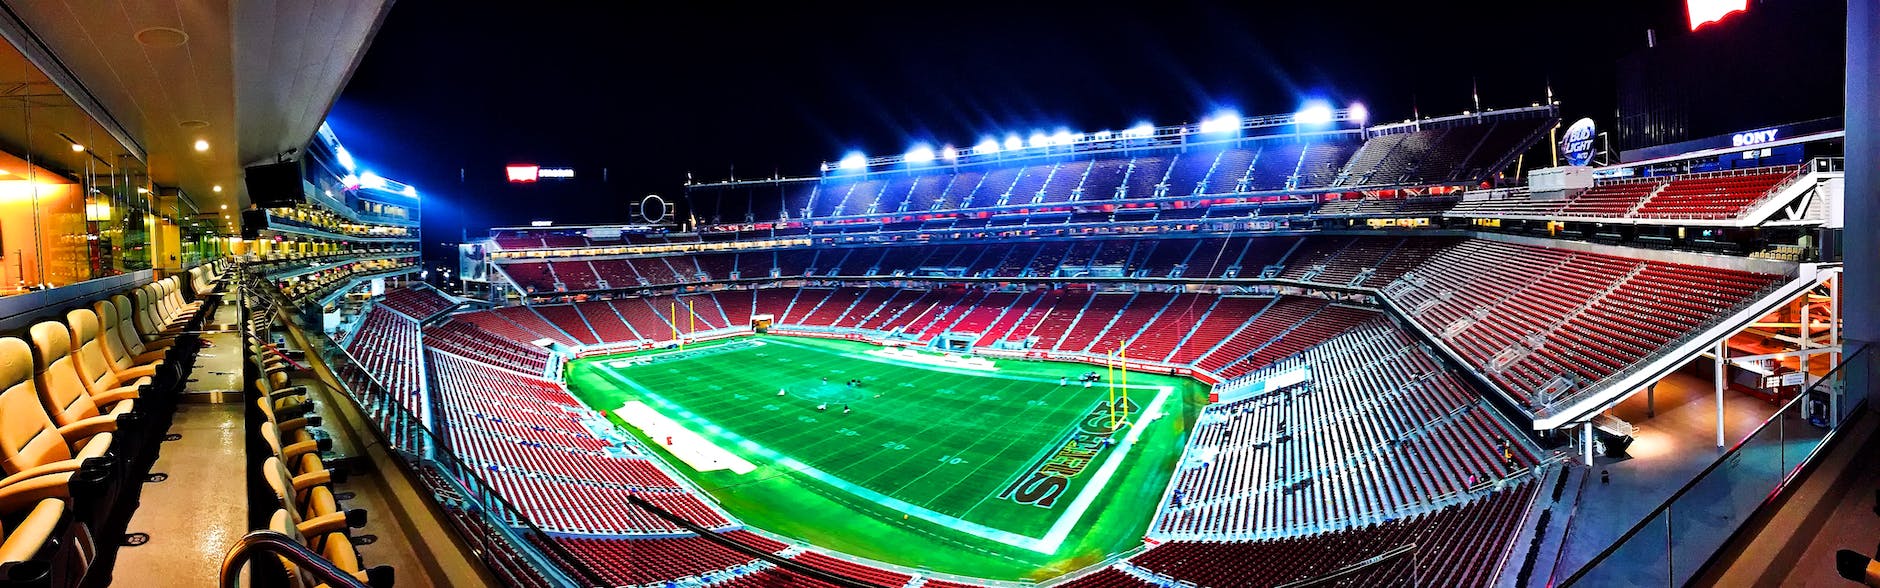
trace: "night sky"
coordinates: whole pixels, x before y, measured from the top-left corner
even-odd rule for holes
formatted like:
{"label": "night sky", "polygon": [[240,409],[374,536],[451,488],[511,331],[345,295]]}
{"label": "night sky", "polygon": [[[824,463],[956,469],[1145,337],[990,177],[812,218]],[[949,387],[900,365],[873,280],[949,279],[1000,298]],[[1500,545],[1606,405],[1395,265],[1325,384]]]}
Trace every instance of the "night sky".
{"label": "night sky", "polygon": [[[898,154],[917,141],[968,146],[984,136],[1064,128],[1085,132],[1123,128],[1144,119],[1161,125],[1195,121],[1225,107],[1248,115],[1290,112],[1308,98],[1366,105],[1377,121],[1471,110],[1472,79],[1486,108],[1518,107],[1542,100],[1549,81],[1566,116],[1613,120],[1615,61],[1645,46],[1647,28],[1664,38],[1687,34],[1683,0],[1508,2],[1486,11],[1482,3],[1220,2],[1141,1],[1111,6],[1088,2],[947,2],[892,10],[893,3],[557,2],[402,0],[391,11],[330,117],[339,136],[368,168],[423,191],[427,245],[484,235],[487,227],[549,218],[564,224],[627,221],[629,203],[650,192],[678,198],[689,171],[698,181],[764,177],[809,175],[850,149],[872,154]],[[562,186],[504,186],[499,177],[509,161],[574,166],[580,181]]]}

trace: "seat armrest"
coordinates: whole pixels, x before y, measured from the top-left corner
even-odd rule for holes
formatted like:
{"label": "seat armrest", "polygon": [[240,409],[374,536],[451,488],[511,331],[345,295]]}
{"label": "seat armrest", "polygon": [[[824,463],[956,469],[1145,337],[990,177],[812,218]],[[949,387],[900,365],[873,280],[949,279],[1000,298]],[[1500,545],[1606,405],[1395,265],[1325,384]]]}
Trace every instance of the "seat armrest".
{"label": "seat armrest", "polygon": [[108,415],[101,415],[73,422],[58,428],[57,432],[70,444],[78,440],[86,439],[97,435],[116,431],[119,424],[115,417]]}
{"label": "seat armrest", "polygon": [[311,537],[333,533],[344,532],[348,527],[348,512],[334,512],[301,521],[296,527],[303,536]]}
{"label": "seat armrest", "polygon": [[317,452],[321,450],[322,441],[326,441],[329,446],[331,441],[320,439],[316,439],[290,444],[282,449],[282,456],[283,460],[292,460],[307,454]]}
{"label": "seat armrest", "polygon": [[0,487],[0,512],[19,512],[42,500],[71,498],[70,484],[77,470],[25,478],[9,485]]}
{"label": "seat armrest", "polygon": [[117,373],[121,381],[126,380],[134,381],[140,378],[155,378],[158,365],[162,360],[158,360],[158,362],[145,362],[141,365],[135,365],[132,367],[123,369]]}
{"label": "seat armrest", "polygon": [[323,470],[315,472],[310,472],[293,477],[293,485],[296,490],[305,490],[317,486],[330,484],[332,479],[330,470]]}
{"label": "seat armrest", "polygon": [[93,395],[92,399],[94,403],[100,406],[109,406],[125,400],[131,400],[139,398],[139,387],[125,386],[104,391]]}
{"label": "seat armrest", "polygon": [[84,460],[76,459],[68,459],[54,462],[38,465],[0,479],[0,488],[4,488],[28,479],[46,475],[71,472],[84,467]]}
{"label": "seat armrest", "polygon": [[57,499],[46,499],[38,502],[26,516],[17,523],[9,525],[7,531],[8,539],[17,539],[0,545],[0,571],[0,582],[9,585],[36,585],[48,579],[52,569],[49,562],[52,558],[34,558],[43,547],[49,543],[56,544],[71,506]]}

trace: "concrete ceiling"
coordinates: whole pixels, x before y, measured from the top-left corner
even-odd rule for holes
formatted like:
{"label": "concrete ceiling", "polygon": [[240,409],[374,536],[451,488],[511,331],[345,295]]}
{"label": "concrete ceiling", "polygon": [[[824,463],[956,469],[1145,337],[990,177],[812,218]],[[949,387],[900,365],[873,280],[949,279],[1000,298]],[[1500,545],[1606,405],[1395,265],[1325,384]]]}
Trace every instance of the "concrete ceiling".
{"label": "concrete ceiling", "polygon": [[[244,165],[274,161],[278,153],[303,146],[312,136],[362,56],[392,2],[386,0],[3,0],[7,6],[148,155],[149,173],[157,185],[182,188],[202,210],[241,209],[247,201],[241,175]],[[198,139],[209,143],[206,152],[193,148]]]}

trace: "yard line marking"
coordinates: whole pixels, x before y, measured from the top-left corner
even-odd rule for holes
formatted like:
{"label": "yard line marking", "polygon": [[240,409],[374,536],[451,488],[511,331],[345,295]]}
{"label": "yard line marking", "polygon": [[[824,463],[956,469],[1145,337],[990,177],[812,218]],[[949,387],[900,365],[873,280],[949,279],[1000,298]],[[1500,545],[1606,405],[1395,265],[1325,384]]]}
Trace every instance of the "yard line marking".
{"label": "yard line marking", "polygon": [[[695,414],[687,418],[745,450],[769,459],[776,466],[801,474],[880,505],[926,521],[990,540],[1044,554],[1051,554],[1057,551],[1121,466],[1150,423],[1164,416],[1163,407],[1174,388],[1170,386],[1130,386],[1158,390],[1156,397],[1137,419],[1132,419],[1126,436],[1085,483],[1064,513],[1057,518],[1043,537],[1030,537],[937,512],[853,483],[757,443]],[[613,368],[604,366],[600,371],[619,383],[635,390],[670,410],[687,411],[682,407],[619,373]],[[982,372],[956,372],[960,375],[1050,383],[1049,379],[992,375]],[[917,367],[931,371],[957,373],[951,370],[884,362],[903,367]],[[816,350],[815,348],[791,343],[781,343],[794,347]],[[842,354],[855,359],[865,358]]]}

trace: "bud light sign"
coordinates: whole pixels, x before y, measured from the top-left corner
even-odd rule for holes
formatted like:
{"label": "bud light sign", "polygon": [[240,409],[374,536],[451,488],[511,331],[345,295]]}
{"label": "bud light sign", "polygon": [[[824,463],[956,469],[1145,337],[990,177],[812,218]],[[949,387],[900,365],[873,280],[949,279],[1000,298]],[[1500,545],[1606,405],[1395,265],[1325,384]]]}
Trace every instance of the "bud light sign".
{"label": "bud light sign", "polygon": [[1571,125],[1567,130],[1561,142],[1560,149],[1568,164],[1574,166],[1584,166],[1589,164],[1593,157],[1593,142],[1595,135],[1595,122],[1589,118],[1582,118]]}

